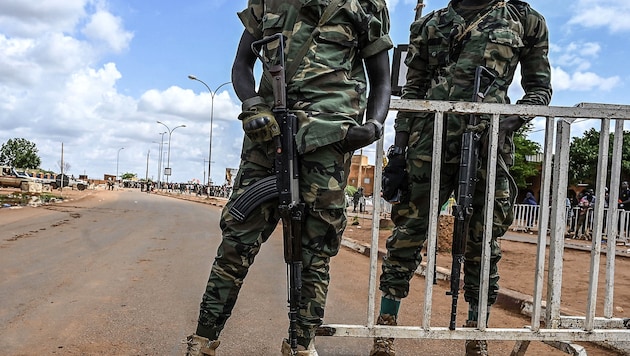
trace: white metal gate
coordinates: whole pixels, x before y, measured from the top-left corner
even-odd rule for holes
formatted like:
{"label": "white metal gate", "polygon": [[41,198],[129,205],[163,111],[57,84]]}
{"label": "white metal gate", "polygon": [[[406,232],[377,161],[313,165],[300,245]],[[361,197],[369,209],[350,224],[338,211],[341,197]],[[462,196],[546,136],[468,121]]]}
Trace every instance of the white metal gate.
{"label": "white metal gate", "polygon": [[[498,138],[498,120],[500,115],[517,115],[546,118],[546,122],[540,203],[535,220],[539,226],[549,226],[549,229],[538,229],[538,243],[530,327],[500,328],[486,328],[487,297],[490,253],[484,249],[482,256],[482,277],[479,299],[479,328],[458,328],[449,331],[448,325],[433,325],[431,320],[433,280],[426,277],[422,324],[417,326],[384,326],[375,324],[376,308],[378,248],[370,248],[370,270],[368,296],[367,319],[365,325],[325,324],[318,331],[319,336],[412,338],[421,339],[453,339],[516,340],[512,355],[523,355],[530,341],[543,341],[569,353],[585,355],[585,350],[573,342],[623,343],[630,341],[630,320],[614,317],[613,310],[615,257],[615,243],[607,243],[605,278],[606,283],[603,315],[595,315],[595,303],[598,298],[597,287],[600,275],[599,267],[602,250],[603,217],[606,216],[607,236],[617,236],[617,224],[620,214],[604,214],[604,200],[597,199],[593,210],[592,245],[589,274],[589,295],[584,316],[565,316],[560,314],[564,242],[567,225],[566,195],[571,124],[577,119],[592,119],[601,121],[601,133],[609,133],[611,122],[615,123],[610,184],[610,197],[617,197],[619,192],[624,120],[630,120],[630,106],[582,103],[572,107],[561,107],[394,99],[391,103],[391,110],[434,113],[434,147],[442,147],[443,117],[445,113],[469,114],[474,113],[491,114],[489,157],[487,186],[488,200],[494,200]],[[595,195],[602,198],[607,181],[610,135],[601,134],[599,148],[599,161]],[[439,184],[435,180],[431,190],[431,212],[427,236],[437,236],[438,217],[440,209],[438,198]],[[377,143],[375,166],[374,192],[380,192],[383,160],[383,139]],[[378,246],[379,219],[382,208],[381,199],[373,199],[372,246]],[[436,238],[428,238],[425,276],[433,275],[435,267]],[[486,207],[484,246],[490,246],[493,204]],[[441,153],[439,149],[433,152],[433,172],[440,172]],[[545,281],[544,269],[546,260],[550,270]],[[546,245],[549,238],[549,256],[546,256]],[[543,300],[543,287],[546,282],[547,292]],[[616,206],[610,206],[611,211],[617,211]],[[434,179],[439,179],[439,174],[434,175]]]}

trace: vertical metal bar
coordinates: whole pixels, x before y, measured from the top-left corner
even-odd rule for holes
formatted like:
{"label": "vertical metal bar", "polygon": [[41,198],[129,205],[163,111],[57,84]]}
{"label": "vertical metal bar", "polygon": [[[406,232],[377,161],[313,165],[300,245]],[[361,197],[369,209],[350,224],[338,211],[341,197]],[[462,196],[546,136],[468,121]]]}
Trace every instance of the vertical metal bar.
{"label": "vertical metal bar", "polygon": [[590,270],[588,294],[585,322],[585,331],[592,331],[594,327],[594,321],[596,309],[597,295],[597,290],[599,278],[599,267],[601,255],[602,217],[604,202],[604,187],[606,183],[608,160],[608,151],[610,135],[610,119],[602,119],[601,121],[597,171],[595,195],[595,202],[593,228]]}
{"label": "vertical metal bar", "polygon": [[373,188],[372,235],[370,253],[370,272],[368,284],[368,305],[367,326],[371,328],[375,325],[375,310],[378,261],[378,247],[380,228],[381,204],[381,200],[380,196],[383,165],[383,156],[384,140],[382,136],[376,143],[375,173],[374,176]]}
{"label": "vertical metal bar", "polygon": [[[538,219],[539,223],[538,228],[538,240],[535,272],[532,319],[531,326],[533,331],[538,331],[540,328],[540,323],[542,307],[542,297],[544,285],[544,276],[545,258],[547,242],[547,229],[549,221],[548,211],[550,211],[549,201],[551,193],[552,172],[554,136],[555,130],[555,118],[547,118],[544,145],[544,158],[542,170],[542,183]],[[558,212],[559,201],[562,201],[563,208],[566,195],[566,191],[562,190],[554,193],[554,203],[551,211]],[[552,221],[551,226],[557,226],[559,221],[564,225],[565,218],[561,217],[556,219],[554,218],[556,214],[552,214]]]}
{"label": "vertical metal bar", "polygon": [[624,120],[615,120],[615,128],[613,145],[611,173],[609,193],[609,203],[607,215],[607,245],[606,284],[604,306],[604,317],[609,318],[613,318],[614,282],[616,250],[616,245],[618,233],[618,216],[617,198],[619,195],[623,141],[623,130]]}
{"label": "vertical metal bar", "polygon": [[435,272],[435,254],[437,242],[437,225],[440,207],[439,197],[442,155],[443,130],[444,122],[444,113],[437,111],[434,117],[434,135],[433,146],[431,188],[430,196],[429,223],[427,233],[427,260],[426,262],[424,308],[422,326],[425,330],[430,328],[432,304],[433,284],[433,276]]}
{"label": "vertical metal bar", "polygon": [[493,114],[490,124],[489,133],[489,139],[490,145],[487,157],[486,195],[488,203],[485,207],[483,243],[481,262],[480,280],[478,310],[478,329],[484,331],[486,328],[488,308],[488,300],[489,282],[491,249],[493,225],[494,208],[496,179],[498,148],[499,114]]}
{"label": "vertical metal bar", "polygon": [[[560,312],[563,260],[564,240],[564,234],[567,227],[563,224],[557,224],[552,224],[552,229],[550,238],[547,291],[546,318],[546,328],[558,328],[560,325]],[[566,190],[568,179],[568,165],[570,141],[570,125],[569,121],[562,119],[557,122],[556,146],[554,159],[553,190],[555,192]]]}

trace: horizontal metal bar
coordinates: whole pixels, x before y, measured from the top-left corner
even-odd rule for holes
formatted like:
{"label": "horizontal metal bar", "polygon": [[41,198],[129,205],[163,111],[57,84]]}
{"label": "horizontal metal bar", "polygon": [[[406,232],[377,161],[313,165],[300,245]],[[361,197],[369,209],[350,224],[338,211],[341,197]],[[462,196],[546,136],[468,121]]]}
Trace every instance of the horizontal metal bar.
{"label": "horizontal metal bar", "polygon": [[440,101],[397,99],[392,99],[390,103],[390,110],[421,112],[434,112],[439,111],[453,113],[479,113],[509,115],[518,115],[534,117],[582,118],[586,119],[590,118],[595,119],[607,118],[614,119],[630,119],[630,105],[598,105],[582,107],[578,106],[574,107],[547,106],[535,105],[521,105],[486,103]]}
{"label": "horizontal metal bar", "polygon": [[[614,318],[594,317],[594,327],[598,329],[626,329],[630,331],[630,319]],[[585,322],[585,317],[575,316],[564,316],[560,318],[560,327],[569,329],[570,328],[584,328]]]}
{"label": "horizontal metal bar", "polygon": [[586,331],[579,329],[540,329],[536,333],[527,327],[521,329],[507,328],[487,328],[483,331],[472,328],[459,328],[450,331],[447,327],[436,327],[426,328],[410,326],[377,326],[370,328],[364,326],[337,324],[328,324],[319,328],[317,335],[322,336],[351,337],[360,337],[371,338],[376,337],[422,339],[477,340],[510,340],[551,341],[566,340],[591,342],[612,341],[630,341],[630,330],[600,330]]}

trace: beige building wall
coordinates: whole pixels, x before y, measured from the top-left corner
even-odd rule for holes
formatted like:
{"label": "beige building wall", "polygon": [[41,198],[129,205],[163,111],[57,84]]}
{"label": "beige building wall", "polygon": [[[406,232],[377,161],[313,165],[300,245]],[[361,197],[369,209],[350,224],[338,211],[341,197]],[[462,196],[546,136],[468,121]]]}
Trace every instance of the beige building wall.
{"label": "beige building wall", "polygon": [[355,154],[351,160],[350,175],[349,173],[348,184],[357,188],[363,187],[365,197],[366,196],[373,196],[373,188],[375,172],[375,166],[368,164],[368,157],[360,154]]}

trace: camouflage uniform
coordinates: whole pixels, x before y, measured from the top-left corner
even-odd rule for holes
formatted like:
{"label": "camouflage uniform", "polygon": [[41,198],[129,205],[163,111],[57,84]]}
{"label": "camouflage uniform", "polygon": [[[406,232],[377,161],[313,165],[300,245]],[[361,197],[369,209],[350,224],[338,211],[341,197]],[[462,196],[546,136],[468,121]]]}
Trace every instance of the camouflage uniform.
{"label": "camouflage uniform", "polygon": [[[298,116],[299,128],[296,140],[300,157],[300,195],[307,208],[302,237],[303,264],[302,279],[303,283],[298,324],[298,343],[307,346],[323,316],[329,280],[329,259],[338,253],[342,233],[346,225],[344,190],[346,186],[352,153],[342,152],[341,143],[350,125],[360,125],[366,105],[367,82],[363,67],[363,59],[392,48],[392,44],[389,34],[389,16],[384,0],[344,0],[329,21],[321,26],[292,78],[287,78],[287,106]],[[199,325],[205,332],[217,337],[231,313],[244,278],[261,246],[270,236],[279,221],[278,202],[274,200],[262,204],[242,223],[235,220],[227,212],[233,203],[250,185],[272,174],[275,149],[272,143],[254,143],[245,136],[240,165],[230,200],[223,211],[220,224],[223,235],[201,305]],[[280,32],[286,35],[286,69],[290,66],[301,46],[311,35],[329,1],[322,0],[302,1],[277,1],[249,0],[247,9],[238,14],[247,31],[257,39]],[[264,76],[258,94],[272,106],[274,94]]]}
{"label": "camouflage uniform", "polygon": [[[482,65],[496,75],[496,80],[483,102],[498,103],[511,103],[506,93],[513,79],[516,68],[520,62],[525,94],[516,104],[548,105],[551,97],[550,70],[548,59],[548,33],[544,18],[527,4],[520,1],[491,1],[482,8],[463,8],[458,1],[452,0],[447,7],[429,14],[411,25],[410,46],[405,63],[408,67],[407,81],[401,98],[458,101],[471,101],[476,67]],[[431,163],[433,140],[433,114],[399,112],[395,125],[396,132],[408,132],[407,167],[410,176],[409,200],[393,207],[392,218],[396,226],[387,243],[388,254],[383,263],[380,288],[385,294],[398,298],[407,297],[409,281],[420,262],[422,245],[426,238],[430,189],[432,180]],[[507,137],[504,146],[500,148],[497,171],[491,253],[489,304],[496,302],[499,275],[497,265],[502,253],[496,239],[506,232],[513,219],[513,204],[518,192],[508,171],[513,162],[513,137]],[[477,172],[478,181],[474,195],[474,211],[470,224],[465,256],[465,300],[475,306],[478,302],[479,282],[485,201],[486,173],[484,169]],[[451,114],[445,117],[445,131],[442,170],[440,174],[440,206],[448,200],[450,193],[457,189],[461,136],[466,127],[468,116]],[[486,157],[481,157],[479,167],[486,167]]]}

